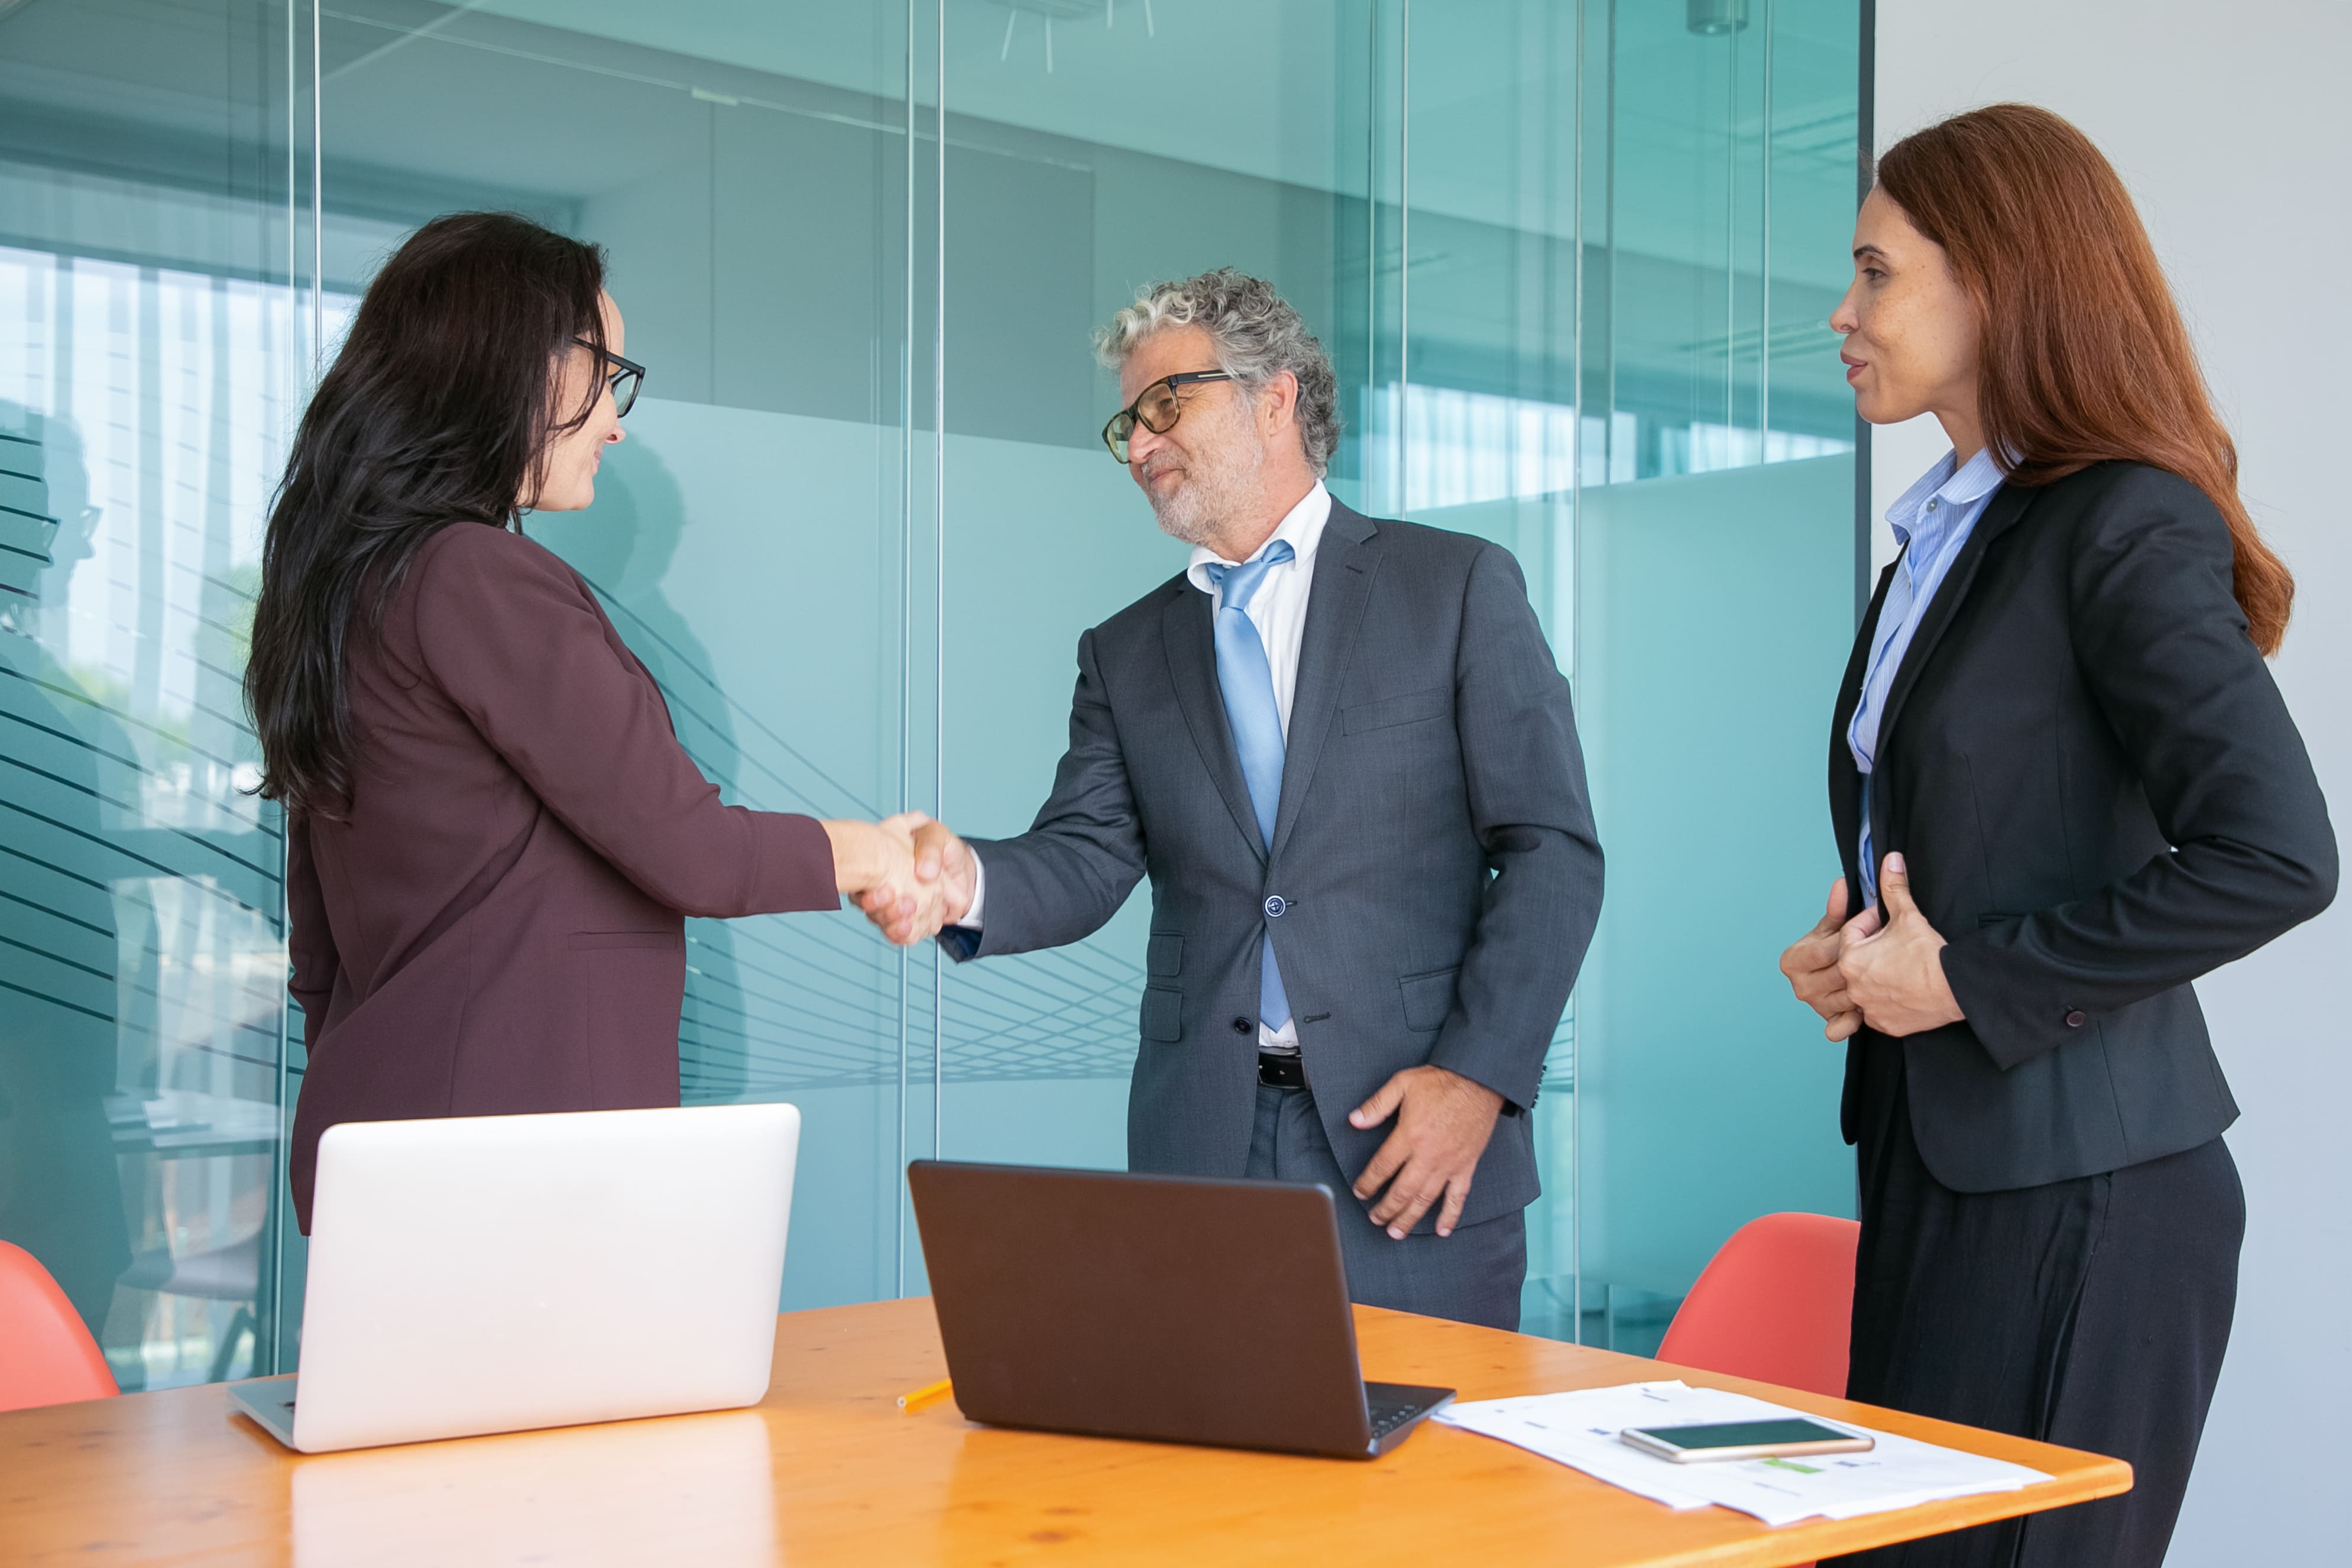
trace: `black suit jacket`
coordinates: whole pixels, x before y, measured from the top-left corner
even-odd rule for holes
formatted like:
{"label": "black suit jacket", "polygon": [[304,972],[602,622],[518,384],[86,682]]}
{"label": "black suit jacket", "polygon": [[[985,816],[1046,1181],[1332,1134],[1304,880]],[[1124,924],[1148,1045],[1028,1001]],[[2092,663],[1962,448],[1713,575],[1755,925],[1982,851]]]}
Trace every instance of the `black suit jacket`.
{"label": "black suit jacket", "polygon": [[[1866,1029],[1850,1046],[1842,1123],[1851,1142],[1863,1053],[1904,1049],[1913,1129],[1928,1170],[1960,1192],[2018,1188],[2112,1170],[2199,1146],[2237,1116],[2190,983],[2324,910],[2337,886],[2336,843],[2307,753],[2231,594],[2231,543],[2219,510],[2185,479],[2140,465],[2111,461],[2038,489],[2005,485],[1990,501],[1927,612],[1890,689],[1869,789],[1876,850],[1905,853],[1920,910],[1948,941],[1942,966],[1967,1021],[1891,1042]],[[1836,710],[1829,759],[1832,817],[1853,888],[1862,782],[1844,742],[1886,587],[1884,575],[1855,643]]]}
{"label": "black suit jacket", "polygon": [[[989,889],[979,941],[953,932],[949,949],[961,958],[1032,951],[1080,940],[1103,925],[1147,875],[1154,905],[1129,1121],[1129,1161],[1136,1170],[1238,1177],[1246,1170],[1254,1116],[1262,938],[1275,942],[1318,1115],[1343,1170],[1360,1172],[1389,1131],[1354,1129],[1347,1114],[1401,1068],[1433,1062],[1528,1106],[1598,916],[1603,879],[1570,697],[1509,552],[1486,541],[1400,521],[1372,521],[1335,502],[1316,555],[1273,844],[1262,841],[1217,684],[1211,599],[1178,575],[1081,637],[1068,750],[1033,828],[1007,841],[973,840]],[[1501,1119],[1477,1170],[1463,1220],[1474,1224],[1522,1206],[1539,1194],[1530,1118]]]}

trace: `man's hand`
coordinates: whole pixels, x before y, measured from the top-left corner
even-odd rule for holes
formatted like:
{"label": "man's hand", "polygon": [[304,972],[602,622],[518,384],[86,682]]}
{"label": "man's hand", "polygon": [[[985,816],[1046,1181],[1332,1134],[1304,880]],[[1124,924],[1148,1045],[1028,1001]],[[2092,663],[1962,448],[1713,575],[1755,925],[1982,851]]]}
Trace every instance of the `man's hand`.
{"label": "man's hand", "polygon": [[976,886],[978,861],[963,840],[941,823],[927,820],[914,831],[912,845],[918,877],[927,880],[937,879],[941,882],[942,924],[958,924],[970,910]]}
{"label": "man's hand", "polygon": [[[877,827],[892,850],[887,877],[859,896],[860,905],[895,943],[910,946],[936,931],[941,922],[941,894],[937,879],[919,875],[914,835],[931,822],[923,813],[909,812],[885,818]],[[887,922],[876,915],[877,908],[888,911]]]}
{"label": "man's hand", "polygon": [[1352,1126],[1370,1130],[1394,1114],[1398,1122],[1354,1184],[1355,1196],[1368,1201],[1386,1184],[1387,1194],[1370,1214],[1395,1239],[1405,1238],[1435,1201],[1444,1198],[1435,1230],[1440,1237],[1450,1236],[1465,1205],[1476,1164],[1489,1140],[1503,1102],[1500,1094],[1456,1073],[1432,1065],[1400,1070],[1349,1116]]}
{"label": "man's hand", "polygon": [[873,922],[892,942],[908,946],[935,935],[943,925],[957,923],[970,909],[976,879],[976,860],[964,842],[946,826],[918,812],[891,818],[884,826],[902,826],[907,835],[914,879],[925,896],[918,910],[887,888],[877,888],[860,898],[860,904]]}
{"label": "man's hand", "polygon": [[[1839,963],[1844,950],[1849,897],[1846,881],[1841,877],[1832,883],[1822,921],[1784,952],[1779,965],[1798,998],[1826,1020],[1825,1037],[1832,1042],[1849,1039],[1864,1021],[1848,991]],[[1866,911],[1851,924],[1876,930],[1875,911]]]}
{"label": "man's hand", "polygon": [[1909,894],[1906,866],[1901,854],[1889,854],[1883,862],[1879,886],[1886,919],[1882,930],[1874,918],[1866,931],[1859,919],[1842,932],[1837,969],[1851,1002],[1872,1029],[1891,1037],[1909,1036],[1962,1020],[1965,1016],[1944,974],[1939,955],[1947,942],[1922,915]]}

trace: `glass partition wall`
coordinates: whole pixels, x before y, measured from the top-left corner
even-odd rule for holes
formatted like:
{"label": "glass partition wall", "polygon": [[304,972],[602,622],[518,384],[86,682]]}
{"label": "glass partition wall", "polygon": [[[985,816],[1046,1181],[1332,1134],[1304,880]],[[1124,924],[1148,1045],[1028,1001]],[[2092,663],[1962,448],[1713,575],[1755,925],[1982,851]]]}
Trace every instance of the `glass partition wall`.
{"label": "glass partition wall", "polygon": [[[1838,1061],[1781,991],[1772,961],[1833,873],[1820,785],[1821,730],[1853,614],[1853,426],[1824,319],[1839,289],[1854,194],[1858,0],[1620,1],[916,0],[636,6],[612,0],[40,0],[0,10],[0,1232],[51,1263],[131,1387],[290,1366],[301,1258],[283,1210],[280,1134],[300,1085],[300,1018],[286,1016],[277,814],[244,793],[256,774],[236,687],[262,521],[291,422],[351,304],[390,247],[436,212],[505,207],[604,245],[646,387],[589,511],[525,523],[582,572],[665,689],[684,744],[734,802],[834,816],[929,809],[974,835],[1019,832],[1044,796],[1065,737],[1076,637],[1182,564],[1096,432],[1118,399],[1087,335],[1146,282],[1228,263],[1273,279],[1334,353],[1347,430],[1329,482],[1350,505],[1490,536],[1513,548],[1578,700],[1611,879],[1602,925],[1536,1108],[1548,1190],[1530,1227],[1529,1330],[1645,1349],[1714,1246],[1754,1213],[1850,1202],[1833,1119]],[[681,1069],[688,1102],[789,1098],[805,1112],[787,1308],[923,1289],[899,1169],[919,1155],[1120,1166],[1147,913],[1139,899],[1093,940],[1056,952],[955,968],[882,944],[853,913],[690,923]]]}
{"label": "glass partition wall", "polygon": [[1579,985],[1573,1134],[1550,1163],[1554,1192],[1573,1169],[1577,1201],[1551,1227],[1573,1241],[1574,1278],[1528,1311],[1579,1310],[1575,1338],[1639,1352],[1653,1349],[1686,1288],[1719,1244],[1746,1219],[1781,1209],[1851,1214],[1853,1170],[1835,1123],[1844,1053],[1790,996],[1776,966],[1780,949],[1816,920],[1838,865],[1823,795],[1829,712],[1854,626],[1856,422],[1827,319],[1846,283],[1856,189],[1860,22],[1853,0],[1694,0],[1676,5],[1588,5],[1580,198],[1580,456],[1572,536],[1577,693],[1610,879],[1603,917]]}
{"label": "glass partition wall", "polygon": [[280,1131],[289,1102],[278,813],[245,792],[258,775],[238,690],[264,513],[319,341],[307,85],[307,24],[280,3],[125,4],[34,4],[0,9],[0,1234],[44,1260],[102,1345],[122,1387],[155,1387],[269,1367],[279,1352]]}

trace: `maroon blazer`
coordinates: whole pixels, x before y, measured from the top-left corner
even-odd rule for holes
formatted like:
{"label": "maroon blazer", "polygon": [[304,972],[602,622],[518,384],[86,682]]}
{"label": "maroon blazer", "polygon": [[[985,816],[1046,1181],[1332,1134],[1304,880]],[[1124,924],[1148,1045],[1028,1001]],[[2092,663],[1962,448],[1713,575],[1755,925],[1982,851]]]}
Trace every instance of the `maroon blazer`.
{"label": "maroon blazer", "polygon": [[360,752],[344,819],[299,814],[288,825],[287,883],[292,994],[304,1008],[309,1066],[297,1107],[289,1163],[297,1217],[308,1232],[319,1136],[337,1121],[677,1105],[685,917],[839,908],[829,838],[815,819],[727,806],[678,744],[656,683],[624,644],[583,579],[551,552],[516,532],[459,521],[423,545],[388,605],[380,640],[355,638],[346,679]]}

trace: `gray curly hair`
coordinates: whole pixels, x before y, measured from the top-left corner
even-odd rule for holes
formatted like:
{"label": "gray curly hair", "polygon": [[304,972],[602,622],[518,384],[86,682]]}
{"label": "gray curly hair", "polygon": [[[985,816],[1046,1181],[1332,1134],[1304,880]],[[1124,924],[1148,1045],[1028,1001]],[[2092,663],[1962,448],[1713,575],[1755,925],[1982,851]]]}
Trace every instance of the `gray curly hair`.
{"label": "gray curly hair", "polygon": [[1209,332],[1219,365],[1253,396],[1286,370],[1297,380],[1297,419],[1306,458],[1318,476],[1326,472],[1340,435],[1335,377],[1328,354],[1297,311],[1265,281],[1226,267],[1185,279],[1150,284],[1094,335],[1097,355],[1104,365],[1117,371],[1146,338],[1165,328],[1195,324]]}

